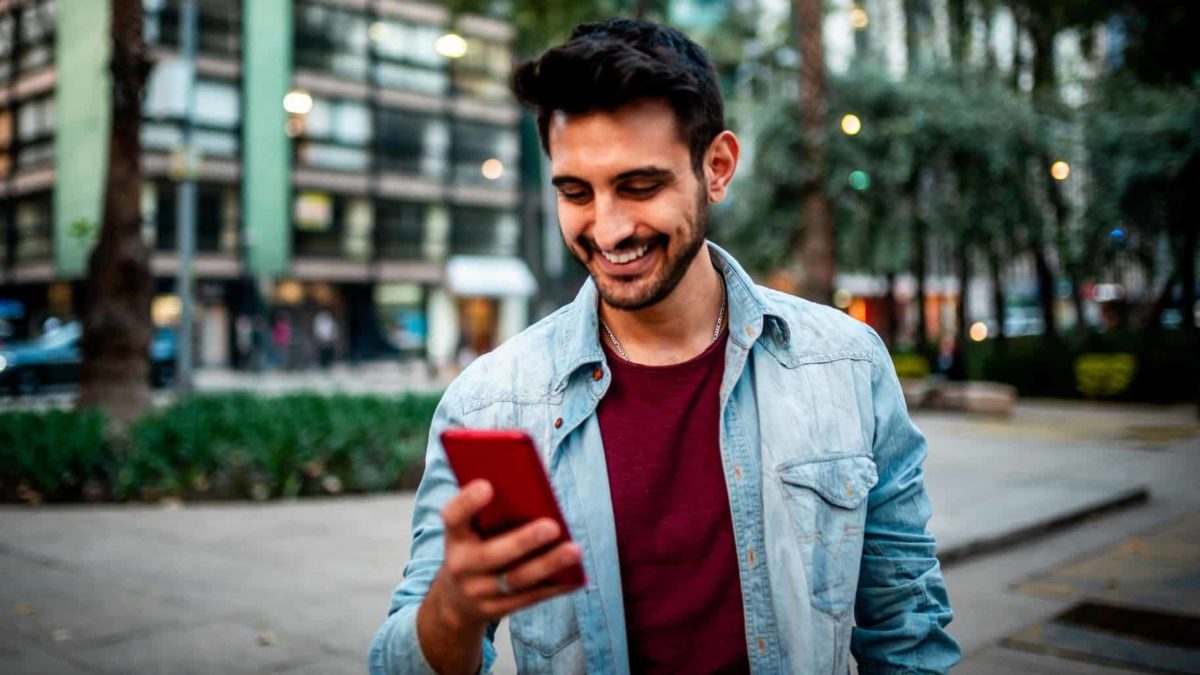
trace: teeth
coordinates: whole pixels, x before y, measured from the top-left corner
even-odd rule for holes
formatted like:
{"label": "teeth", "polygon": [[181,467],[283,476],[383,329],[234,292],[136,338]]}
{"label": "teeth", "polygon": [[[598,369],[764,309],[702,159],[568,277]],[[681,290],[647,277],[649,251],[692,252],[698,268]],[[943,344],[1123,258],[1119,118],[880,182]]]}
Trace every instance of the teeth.
{"label": "teeth", "polygon": [[616,264],[624,264],[642,257],[648,249],[648,245],[643,245],[638,248],[624,253],[618,253],[605,251],[601,251],[602,255],[609,261]]}

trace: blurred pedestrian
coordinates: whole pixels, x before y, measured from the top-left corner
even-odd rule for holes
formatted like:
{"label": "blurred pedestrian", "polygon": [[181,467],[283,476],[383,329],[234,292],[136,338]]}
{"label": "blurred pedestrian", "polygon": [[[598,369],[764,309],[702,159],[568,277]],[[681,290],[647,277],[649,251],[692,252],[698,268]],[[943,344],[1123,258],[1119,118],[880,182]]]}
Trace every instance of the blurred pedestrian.
{"label": "blurred pedestrian", "polygon": [[337,323],[331,312],[326,309],[322,309],[316,315],[313,322],[313,332],[317,345],[320,368],[328,369],[333,362],[338,336],[338,328]]}
{"label": "blurred pedestrian", "polygon": [[254,328],[252,319],[244,314],[240,314],[235,321],[235,346],[237,357],[237,368],[245,370],[251,369],[254,344]]}
{"label": "blurred pedestrian", "polygon": [[290,351],[293,331],[290,318],[285,313],[279,313],[275,320],[272,330],[273,362],[274,366],[286,370],[291,367]]}
{"label": "blurred pedestrian", "polygon": [[[677,30],[640,20],[617,19],[578,26],[569,42],[516,69],[512,80],[518,99],[534,108],[557,195],[557,212],[564,243],[591,275],[573,303],[475,360],[448,388],[431,425],[425,471],[416,499],[410,560],[369,656],[372,673],[489,672],[496,653],[491,636],[506,615],[521,672],[846,673],[853,653],[862,673],[943,673],[958,661],[959,648],[946,629],[952,614],[933,539],[926,529],[931,507],[923,483],[924,438],[911,422],[887,348],[870,327],[834,309],[757,286],[729,253],[706,241],[710,205],[724,201],[739,160],[739,141],[726,127],[716,73],[705,51]],[[438,437],[448,427],[522,429],[541,444],[539,449],[574,540],[556,543],[562,529],[543,518],[484,540],[471,525],[485,504],[524,496],[495,494],[485,480],[459,486]],[[556,572],[580,563],[586,571],[586,588],[551,583]]]}

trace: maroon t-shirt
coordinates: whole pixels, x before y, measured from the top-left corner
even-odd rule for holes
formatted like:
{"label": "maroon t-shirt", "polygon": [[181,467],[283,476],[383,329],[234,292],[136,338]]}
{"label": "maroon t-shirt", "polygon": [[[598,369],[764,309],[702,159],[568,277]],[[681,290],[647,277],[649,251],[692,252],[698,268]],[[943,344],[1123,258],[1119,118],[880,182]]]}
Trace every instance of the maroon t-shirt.
{"label": "maroon t-shirt", "polygon": [[613,381],[598,408],[613,503],[631,670],[636,673],[749,673],[743,607],[730,509],[719,447],[719,395],[728,332],[702,354],[682,364],[654,367],[628,363],[606,345]]}

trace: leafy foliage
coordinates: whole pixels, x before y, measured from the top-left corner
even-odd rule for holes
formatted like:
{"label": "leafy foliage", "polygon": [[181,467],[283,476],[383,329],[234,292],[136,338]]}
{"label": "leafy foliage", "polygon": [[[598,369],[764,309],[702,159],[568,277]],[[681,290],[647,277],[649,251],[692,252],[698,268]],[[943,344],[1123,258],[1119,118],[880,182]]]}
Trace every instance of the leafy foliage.
{"label": "leafy foliage", "polygon": [[[145,417],[129,429],[127,436],[106,439],[100,413],[0,413],[0,498],[11,500],[33,494],[50,501],[108,497],[120,501],[178,496],[193,498],[287,498],[299,495],[378,491],[415,486],[421,476],[428,426],[438,399],[434,396],[408,396],[398,400],[367,396],[299,394],[267,399],[248,394],[200,395]],[[81,488],[87,483],[96,487],[87,495]]]}

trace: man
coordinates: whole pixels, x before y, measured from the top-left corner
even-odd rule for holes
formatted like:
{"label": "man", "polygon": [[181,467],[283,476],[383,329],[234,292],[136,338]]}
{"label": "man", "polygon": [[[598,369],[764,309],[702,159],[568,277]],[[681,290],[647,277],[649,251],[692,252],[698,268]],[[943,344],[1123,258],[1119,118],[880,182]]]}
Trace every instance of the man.
{"label": "man", "polygon": [[[496,654],[492,641],[498,620],[509,616],[516,661],[522,672],[846,673],[852,651],[861,673],[942,673],[957,661],[958,647],[944,629],[952,616],[931,537],[924,529],[930,510],[921,475],[926,442],[909,420],[888,353],[874,331],[834,310],[755,286],[733,258],[705,240],[709,205],[724,200],[738,162],[739,141],[724,125],[723,104],[711,64],[703,50],[674,29],[640,21],[620,19],[579,26],[569,41],[515,71],[514,92],[536,110],[542,144],[550,159],[564,242],[591,274],[575,301],[478,360],[449,387],[434,417],[424,478],[416,495],[411,560],[370,653],[373,673],[488,671]],[[470,519],[492,496],[491,486],[480,480],[459,489],[437,438],[449,426],[523,429],[537,441],[573,540],[526,559],[559,533],[552,522],[540,521],[482,541],[470,530]],[[575,589],[540,584],[556,571],[579,561],[587,571],[586,587]]]}

